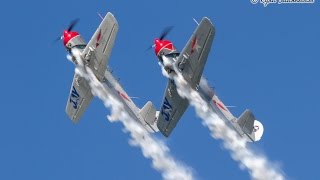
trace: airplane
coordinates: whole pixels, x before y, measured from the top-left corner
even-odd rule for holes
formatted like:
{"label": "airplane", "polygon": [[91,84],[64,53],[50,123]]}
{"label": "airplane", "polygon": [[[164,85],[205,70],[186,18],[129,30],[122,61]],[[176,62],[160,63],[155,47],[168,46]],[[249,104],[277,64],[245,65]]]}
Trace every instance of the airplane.
{"label": "airplane", "polygon": [[[112,74],[112,72],[105,66],[108,64],[111,53],[119,27],[116,19],[112,13],[108,12],[95,32],[90,41],[86,44],[78,32],[72,30],[78,22],[78,19],[71,22],[69,26],[57,40],[62,40],[65,47],[71,57],[71,61],[76,65],[82,63],[91,69],[96,77],[113,96],[123,103],[125,111],[145,128],[148,132],[157,132],[158,130],[155,122],[156,120],[156,109],[150,100],[144,105],[142,109],[138,108],[121,86],[116,78]],[[74,123],[78,123],[81,117],[93,98],[93,95],[87,80],[80,76],[79,74],[75,73],[73,79],[66,107],[66,112],[68,116]],[[80,51],[81,62],[77,59],[75,55],[72,53],[75,48]]]}
{"label": "airplane", "polygon": [[168,137],[174,129],[189,105],[189,101],[178,94],[176,85],[172,76],[176,74],[180,73],[191,87],[195,90],[197,90],[202,97],[206,101],[213,111],[241,136],[252,142],[260,140],[264,131],[263,126],[255,117],[249,109],[245,110],[239,118],[235,118],[224,104],[220,100],[213,90],[208,88],[204,83],[205,79],[201,78],[215,34],[215,29],[211,21],[205,16],[198,25],[187,43],[181,52],[177,50],[171,41],[164,39],[173,27],[170,27],[164,30],[160,37],[155,39],[153,47],[158,60],[169,77],[162,102],[160,112],[157,117],[157,125],[159,130],[164,136]]}

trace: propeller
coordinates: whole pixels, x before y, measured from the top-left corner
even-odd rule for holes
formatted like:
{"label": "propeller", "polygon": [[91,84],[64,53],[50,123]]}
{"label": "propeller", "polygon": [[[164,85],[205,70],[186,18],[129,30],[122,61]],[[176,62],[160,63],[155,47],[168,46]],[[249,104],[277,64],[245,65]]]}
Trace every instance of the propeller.
{"label": "propeller", "polygon": [[59,37],[57,37],[52,43],[52,45],[56,43],[62,39],[64,37],[61,36]]}
{"label": "propeller", "polygon": [[156,46],[154,45],[156,44],[150,46],[145,50],[148,51]]}
{"label": "propeller", "polygon": [[[159,37],[159,40],[163,40],[171,31],[173,28],[173,26],[167,26],[166,29],[165,27]],[[150,46],[145,50],[148,51],[156,46],[154,45],[156,44],[154,44]]]}
{"label": "propeller", "polygon": [[[80,19],[79,18],[75,18],[77,19],[72,20],[69,25],[67,29],[68,32],[72,31],[74,28],[78,23]],[[52,43],[53,44],[63,39],[63,36],[59,36],[61,37],[57,37]]]}
{"label": "propeller", "polygon": [[78,24],[79,20],[79,18],[72,20],[69,25],[67,29],[68,32],[72,31],[74,27]]}
{"label": "propeller", "polygon": [[170,32],[173,28],[173,26],[169,26],[165,28],[164,28],[159,38],[161,40],[163,40]]}

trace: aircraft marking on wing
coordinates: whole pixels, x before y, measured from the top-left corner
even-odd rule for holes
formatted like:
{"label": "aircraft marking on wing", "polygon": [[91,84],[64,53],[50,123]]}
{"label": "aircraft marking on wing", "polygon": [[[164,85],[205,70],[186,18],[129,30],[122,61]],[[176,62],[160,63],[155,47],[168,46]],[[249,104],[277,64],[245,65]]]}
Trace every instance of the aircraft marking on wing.
{"label": "aircraft marking on wing", "polygon": [[198,44],[197,37],[195,36],[192,42],[192,45],[190,53],[191,54],[195,53],[194,52],[195,49],[198,53],[200,51],[198,50],[202,47]]}
{"label": "aircraft marking on wing", "polygon": [[72,89],[69,101],[73,104],[73,108],[76,109],[78,108],[78,103],[80,99],[80,96],[75,87],[73,85]]}
{"label": "aircraft marking on wing", "polygon": [[99,45],[99,43],[101,39],[101,28],[99,31],[99,35],[98,33],[97,37],[96,41],[97,39],[96,46],[97,48]]}
{"label": "aircraft marking on wing", "polygon": [[165,100],[162,106],[161,114],[165,116],[165,120],[168,121],[170,120],[170,118],[172,111],[172,106],[169,102],[167,98],[165,98]]}

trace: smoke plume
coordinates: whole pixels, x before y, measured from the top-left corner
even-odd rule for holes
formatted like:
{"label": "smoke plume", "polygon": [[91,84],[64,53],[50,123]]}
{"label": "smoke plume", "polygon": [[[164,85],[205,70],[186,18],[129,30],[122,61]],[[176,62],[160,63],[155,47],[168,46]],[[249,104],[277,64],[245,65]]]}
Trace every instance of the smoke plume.
{"label": "smoke plume", "polygon": [[222,119],[213,112],[208,103],[204,101],[197,91],[193,90],[190,86],[184,79],[181,74],[173,75],[173,78],[175,81],[179,95],[189,100],[191,106],[195,108],[197,114],[202,120],[203,125],[209,129],[212,137],[215,139],[221,139],[223,142],[225,148],[231,153],[231,157],[236,161],[239,162],[240,168],[247,169],[252,179],[261,180],[282,180],[286,178],[283,173],[276,164],[269,162],[268,158],[264,155],[260,153],[255,152],[248,146],[248,142],[243,138],[238,135],[235,131],[228,126],[226,124]]}
{"label": "smoke plume", "polygon": [[131,146],[140,147],[144,156],[145,157],[151,159],[152,163],[152,167],[161,173],[162,177],[167,180],[190,180],[194,179],[192,169],[181,163],[176,160],[170,153],[169,149],[164,142],[156,138],[149,133],[139,124],[135,121],[133,117],[130,117],[124,108],[122,103],[117,98],[113,96],[109,89],[104,87],[104,86],[96,77],[89,67],[84,66],[79,51],[73,50],[73,54],[76,58],[78,62],[75,72],[77,73],[88,81],[91,88],[92,93],[103,101],[105,107],[110,109],[111,113],[108,117],[110,122],[120,122],[124,125],[125,131],[129,133],[131,137],[129,143]]}

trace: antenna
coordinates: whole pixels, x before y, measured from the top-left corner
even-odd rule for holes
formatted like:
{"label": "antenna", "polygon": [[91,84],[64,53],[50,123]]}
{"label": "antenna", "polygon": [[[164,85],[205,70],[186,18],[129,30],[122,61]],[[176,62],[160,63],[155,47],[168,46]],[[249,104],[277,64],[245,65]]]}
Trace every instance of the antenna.
{"label": "antenna", "polygon": [[98,12],[97,11],[98,16],[103,20],[103,16]]}
{"label": "antenna", "polygon": [[238,106],[225,106],[228,108],[236,108]]}
{"label": "antenna", "polygon": [[195,18],[193,18],[193,19],[198,26],[199,24]]}

